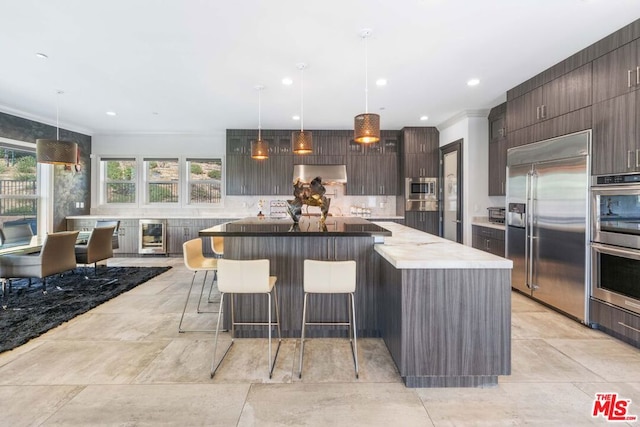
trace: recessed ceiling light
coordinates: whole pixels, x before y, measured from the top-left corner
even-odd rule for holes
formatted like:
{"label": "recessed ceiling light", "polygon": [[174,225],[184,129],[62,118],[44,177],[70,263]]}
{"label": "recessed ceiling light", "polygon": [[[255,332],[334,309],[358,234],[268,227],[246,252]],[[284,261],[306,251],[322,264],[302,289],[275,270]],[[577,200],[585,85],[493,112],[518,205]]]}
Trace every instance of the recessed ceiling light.
{"label": "recessed ceiling light", "polygon": [[300,116],[299,115],[295,115],[291,117],[293,118],[292,119],[297,121],[300,120]]}
{"label": "recessed ceiling light", "polygon": [[112,111],[107,111],[106,114],[110,116],[116,116],[116,112]]}
{"label": "recessed ceiling light", "polygon": [[422,115],[424,116],[420,116],[420,120],[423,121],[424,121],[428,120],[428,116],[426,115]]}
{"label": "recessed ceiling light", "polygon": [[41,59],[48,59],[48,56],[46,54],[42,53],[36,53],[35,56]]}
{"label": "recessed ceiling light", "polygon": [[152,115],[157,115],[155,116],[159,115],[159,113],[154,111],[153,113],[152,111]]}
{"label": "recessed ceiling light", "polygon": [[475,86],[479,84],[480,82],[480,80],[476,78],[472,79],[470,79],[467,83],[468,86]]}
{"label": "recessed ceiling light", "polygon": [[282,79],[282,84],[285,85],[292,85],[293,81],[290,77],[286,77]]}
{"label": "recessed ceiling light", "polygon": [[386,86],[387,82],[387,80],[383,78],[380,78],[376,80],[376,85],[379,86]]}

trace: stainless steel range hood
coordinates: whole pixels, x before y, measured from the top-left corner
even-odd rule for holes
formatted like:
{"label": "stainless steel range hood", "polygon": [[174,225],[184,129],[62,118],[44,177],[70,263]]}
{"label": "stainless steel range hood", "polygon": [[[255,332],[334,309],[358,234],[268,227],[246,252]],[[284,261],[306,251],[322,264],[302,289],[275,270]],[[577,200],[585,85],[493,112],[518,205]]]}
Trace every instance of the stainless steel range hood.
{"label": "stainless steel range hood", "polygon": [[346,166],[344,165],[294,165],[293,180],[299,179],[304,183],[310,183],[315,177],[322,177],[322,184],[343,184],[347,183]]}

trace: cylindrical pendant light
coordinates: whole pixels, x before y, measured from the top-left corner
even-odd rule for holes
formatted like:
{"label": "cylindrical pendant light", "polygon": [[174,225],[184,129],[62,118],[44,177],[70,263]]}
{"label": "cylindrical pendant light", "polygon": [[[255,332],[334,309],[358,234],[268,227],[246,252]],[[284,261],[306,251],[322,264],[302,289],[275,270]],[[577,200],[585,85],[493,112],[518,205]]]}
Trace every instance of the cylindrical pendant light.
{"label": "cylindrical pendant light", "polygon": [[77,143],[69,141],[60,140],[59,131],[59,96],[65,92],[59,90],[57,91],[56,112],[56,139],[36,139],[36,159],[38,163],[59,164],[76,164],[78,160],[78,148]]}
{"label": "cylindrical pendant light", "polygon": [[369,29],[363,29],[360,33],[361,38],[364,40],[365,46],[365,113],[355,116],[354,121],[354,141],[359,143],[366,144],[378,142],[380,139],[380,115],[368,112],[368,63],[367,40],[373,30]]}
{"label": "cylindrical pendant light", "polygon": [[292,150],[294,154],[301,154],[299,155],[310,154],[313,152],[312,139],[312,135],[311,131],[304,131],[304,114],[303,110],[304,94],[304,82],[303,77],[304,71],[307,67],[307,64],[303,63],[298,63],[297,67],[301,72],[301,112],[300,117],[301,123],[301,127],[300,131],[293,132],[292,138],[293,144]]}
{"label": "cylindrical pendant light", "polygon": [[262,140],[261,135],[261,92],[264,88],[264,86],[259,85],[254,88],[258,91],[258,114],[258,139],[251,142],[251,158],[255,159],[260,160],[268,159],[269,155],[269,149],[268,142]]}

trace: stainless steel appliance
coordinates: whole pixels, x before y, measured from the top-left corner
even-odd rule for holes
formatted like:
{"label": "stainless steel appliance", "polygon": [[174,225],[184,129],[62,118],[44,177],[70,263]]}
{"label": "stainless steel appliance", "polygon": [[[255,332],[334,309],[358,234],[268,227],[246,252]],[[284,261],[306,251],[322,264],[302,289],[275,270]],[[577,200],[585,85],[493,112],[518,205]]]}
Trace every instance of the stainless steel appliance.
{"label": "stainless steel appliance", "polygon": [[505,220],[505,208],[503,207],[489,207],[488,209],[487,207],[488,213],[488,221],[492,223],[500,224],[504,224]]}
{"label": "stainless steel appliance", "polygon": [[166,220],[162,219],[139,219],[139,245],[138,252],[141,254],[167,254],[166,229]]}
{"label": "stainless steel appliance", "polygon": [[405,195],[406,203],[405,210],[410,211],[438,211],[438,179],[434,177],[414,177],[405,179]]}
{"label": "stainless steel appliance", "polygon": [[592,297],[636,313],[640,315],[640,174],[624,174],[592,177],[591,205],[593,222],[592,227],[591,260],[591,293]]}
{"label": "stainless steel appliance", "polygon": [[512,287],[584,323],[588,324],[589,218],[588,196],[589,192],[590,149],[591,131],[589,130],[510,149],[507,154],[507,205],[506,256],[513,261]]}

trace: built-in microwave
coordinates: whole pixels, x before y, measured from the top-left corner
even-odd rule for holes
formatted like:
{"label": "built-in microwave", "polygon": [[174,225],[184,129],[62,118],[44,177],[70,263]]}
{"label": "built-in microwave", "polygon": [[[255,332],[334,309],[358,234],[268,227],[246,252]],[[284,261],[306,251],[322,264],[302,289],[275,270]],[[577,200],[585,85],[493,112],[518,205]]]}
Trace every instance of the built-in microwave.
{"label": "built-in microwave", "polygon": [[411,211],[438,211],[438,179],[434,177],[414,177],[405,179],[405,188],[406,210]]}
{"label": "built-in microwave", "polygon": [[598,176],[593,178],[591,192],[592,241],[597,243],[608,244],[640,250],[640,174],[625,174],[621,175]]}

